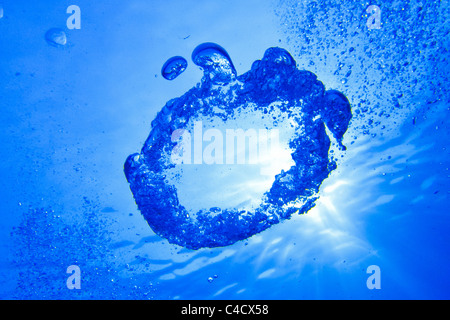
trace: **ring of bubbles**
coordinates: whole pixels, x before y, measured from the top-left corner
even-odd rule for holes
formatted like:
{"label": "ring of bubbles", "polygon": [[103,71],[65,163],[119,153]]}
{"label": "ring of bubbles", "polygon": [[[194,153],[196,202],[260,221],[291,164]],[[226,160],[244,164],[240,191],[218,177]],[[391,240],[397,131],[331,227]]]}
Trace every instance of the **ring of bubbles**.
{"label": "ring of bubbles", "polygon": [[[268,48],[261,60],[255,61],[249,71],[239,76],[226,50],[214,43],[205,43],[198,46],[192,54],[192,61],[204,70],[202,81],[179,98],[168,101],[153,121],[151,131],[140,153],[131,154],[125,162],[124,171],[138,208],[154,232],[172,243],[191,249],[210,247],[227,246],[250,237],[265,230],[273,225],[290,218],[295,213],[304,214],[315,205],[320,185],[336,167],[336,163],[329,153],[332,137],[343,150],[342,140],[351,118],[350,104],[343,94],[334,90],[327,90],[312,72],[298,69],[292,56],[282,48]],[[276,174],[272,185],[264,194],[258,206],[250,210],[242,208],[222,208],[217,206],[201,210],[192,215],[180,201],[177,188],[168,178],[168,174],[176,165],[170,161],[170,155],[176,145],[171,136],[175,130],[184,129],[201,117],[219,118],[224,121],[237,118],[242,114],[252,112],[273,115],[273,126],[277,127],[277,119],[282,116],[288,119],[294,132],[289,141],[293,166]]]}

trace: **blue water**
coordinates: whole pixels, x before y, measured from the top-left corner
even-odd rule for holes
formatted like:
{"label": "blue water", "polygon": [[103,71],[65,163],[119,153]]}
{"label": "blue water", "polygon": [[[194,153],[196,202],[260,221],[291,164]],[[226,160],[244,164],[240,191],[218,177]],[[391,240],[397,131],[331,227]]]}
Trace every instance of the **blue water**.
{"label": "blue water", "polygon": [[[449,253],[449,122],[449,1],[380,1],[373,3],[362,1],[148,1],[138,0],[121,3],[78,1],[72,4],[55,1],[27,3],[3,0],[0,4],[0,47],[1,167],[0,299],[422,299],[446,299],[450,298]],[[327,91],[342,93],[350,103],[352,116],[340,146],[335,133],[343,128],[334,125],[330,111],[321,114],[331,143],[328,158],[337,164],[326,178],[320,177],[315,206],[302,215],[289,211],[290,218],[219,247],[190,248],[153,229],[139,209],[124,173],[124,159],[142,149],[152,129],[152,123],[167,102],[204,85],[201,61],[192,61],[192,53],[200,43],[218,43],[232,62],[225,74],[219,72],[215,89],[223,90],[223,108],[233,105],[228,83],[235,73],[238,78],[255,68],[254,61],[263,58],[267,48],[283,48],[295,60],[297,69],[314,74]],[[202,207],[211,208],[228,184],[216,184],[207,171],[199,173],[186,171],[186,175],[172,181],[178,188],[180,201],[193,212]],[[169,82],[160,74],[164,64],[170,57],[185,57],[188,67]],[[236,196],[222,200],[222,205],[256,207],[239,199],[249,194],[256,199],[268,188],[242,188]],[[81,271],[81,289],[68,290],[66,269],[75,264]],[[369,266],[379,266],[379,289],[368,289]],[[238,126],[261,118],[257,112],[239,113],[235,117]],[[67,8],[73,4],[81,9],[79,30],[75,25]],[[370,3],[381,8],[380,26],[367,11]],[[240,173],[226,181],[229,185],[254,178]],[[269,101],[264,97],[254,94],[257,107]],[[172,226],[180,237],[184,232],[179,226]]]}

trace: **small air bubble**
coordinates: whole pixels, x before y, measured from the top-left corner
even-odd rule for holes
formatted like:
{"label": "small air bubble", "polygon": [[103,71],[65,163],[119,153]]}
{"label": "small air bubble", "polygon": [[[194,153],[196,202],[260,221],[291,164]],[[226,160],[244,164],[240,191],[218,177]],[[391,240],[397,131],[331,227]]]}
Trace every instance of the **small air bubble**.
{"label": "small air bubble", "polygon": [[161,73],[164,78],[168,80],[172,80],[176,78],[182,73],[186,70],[188,64],[186,60],[182,57],[180,56],[176,56],[171,58],[166,61],[162,68]]}
{"label": "small air bubble", "polygon": [[67,41],[67,39],[66,35],[64,31],[58,28],[51,28],[46,32],[45,37],[47,43],[53,46],[57,47],[66,45]]}

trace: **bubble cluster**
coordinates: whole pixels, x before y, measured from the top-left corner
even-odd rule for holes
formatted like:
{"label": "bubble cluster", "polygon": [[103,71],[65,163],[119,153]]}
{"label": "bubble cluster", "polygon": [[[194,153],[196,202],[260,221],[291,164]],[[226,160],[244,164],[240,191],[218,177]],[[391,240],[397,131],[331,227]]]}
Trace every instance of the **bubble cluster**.
{"label": "bubble cluster", "polygon": [[[286,40],[298,62],[321,74],[331,72],[327,77],[327,82],[338,90],[345,91],[353,109],[352,134],[353,139],[366,135],[376,137],[394,133],[404,121],[408,121],[414,117],[422,118],[435,102],[449,100],[448,77],[449,62],[446,58],[449,49],[448,34],[448,5],[441,1],[379,1],[375,4],[364,1],[325,0],[277,1],[276,10]],[[379,8],[383,13],[379,16],[375,16],[373,8]],[[375,26],[374,17],[380,19],[379,26]]]}
{"label": "bubble cluster", "polygon": [[[11,294],[12,299],[82,300],[93,299],[137,299],[148,298],[146,292],[153,294],[155,290],[148,278],[144,279],[137,277],[125,279],[121,278],[121,268],[110,259],[114,258],[113,241],[105,230],[105,226],[111,227],[112,220],[99,214],[100,207],[94,201],[84,198],[84,202],[81,208],[81,216],[67,216],[68,212],[60,208],[41,208],[19,204],[22,208],[22,219],[20,223],[11,233],[11,239],[14,252],[11,263],[18,270],[16,289]],[[67,268],[72,265],[77,265],[81,270],[81,290],[69,290],[66,286],[66,282],[70,274],[66,273]]]}

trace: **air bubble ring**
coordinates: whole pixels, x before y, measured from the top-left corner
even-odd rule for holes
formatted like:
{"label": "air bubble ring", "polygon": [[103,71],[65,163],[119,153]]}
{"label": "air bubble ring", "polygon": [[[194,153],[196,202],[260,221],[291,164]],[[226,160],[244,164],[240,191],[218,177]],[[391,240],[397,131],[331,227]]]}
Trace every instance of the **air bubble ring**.
{"label": "air bubble ring", "polygon": [[[342,93],[335,91],[326,91],[323,85],[313,73],[297,69],[295,61],[286,50],[279,48],[269,48],[265,53],[263,59],[256,61],[248,72],[236,77],[234,68],[228,55],[221,53],[229,63],[205,56],[201,59],[193,59],[196,64],[201,63],[204,70],[204,78],[201,84],[193,88],[180,97],[169,101],[157,115],[152,124],[152,130],[140,153],[129,155],[124,166],[125,174],[139,209],[154,232],[172,243],[191,249],[225,246],[250,237],[290,217],[295,213],[304,213],[314,206],[318,190],[322,182],[336,166],[335,162],[329,159],[328,154],[331,143],[325,129],[326,125],[340,145],[351,118],[350,104]],[[201,210],[193,217],[178,200],[177,189],[166,180],[166,172],[175,166],[168,159],[171,151],[176,144],[170,140],[173,130],[186,128],[188,121],[200,116],[220,116],[214,113],[214,107],[221,106],[225,112],[224,118],[239,116],[234,113],[238,106],[251,104],[261,108],[265,108],[277,101],[284,101],[280,108],[297,122],[302,124],[289,142],[295,166],[276,175],[274,183],[266,193],[260,206],[251,212],[241,209],[223,209],[215,207],[208,210]],[[209,50],[217,56],[215,51],[205,45],[196,54]],[[225,75],[220,74],[220,70],[214,62],[219,62],[223,66]],[[213,64],[206,65],[207,60]],[[226,84],[227,90],[222,90]]]}

